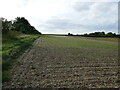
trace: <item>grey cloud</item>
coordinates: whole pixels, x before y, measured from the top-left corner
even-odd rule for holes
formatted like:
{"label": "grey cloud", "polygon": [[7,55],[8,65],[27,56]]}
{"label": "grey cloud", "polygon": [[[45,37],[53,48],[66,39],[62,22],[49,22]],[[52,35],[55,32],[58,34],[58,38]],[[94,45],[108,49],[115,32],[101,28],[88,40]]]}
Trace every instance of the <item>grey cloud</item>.
{"label": "grey cloud", "polygon": [[73,7],[74,9],[74,10],[78,11],[82,11],[89,10],[91,5],[95,4],[92,2],[76,2]]}
{"label": "grey cloud", "polygon": [[59,19],[55,19],[45,22],[45,24],[41,25],[39,25],[50,29],[65,29],[63,30],[70,29],[78,29],[79,27],[83,27],[83,25],[79,24],[72,23],[70,20],[64,20]]}
{"label": "grey cloud", "polygon": [[[113,32],[118,29],[117,26],[118,24],[117,19],[115,22],[114,20],[117,15],[116,12],[118,11],[113,11],[117,9],[116,8],[117,7],[111,7],[114,8],[116,9],[110,10],[109,8],[112,6],[117,5],[116,3],[104,3],[98,4],[91,2],[89,3],[76,3],[73,7],[75,11],[72,12],[74,13],[67,13],[68,17],[65,17],[65,13],[63,16],[53,17],[45,22],[40,24],[39,28],[40,27],[42,27],[48,32],[52,30],[54,32],[58,32],[58,33],[62,31],[65,32],[69,31],[78,33],[86,31],[88,32],[104,30],[105,31],[113,31]],[[94,12],[100,12],[98,16],[93,16],[97,13]],[[95,8],[96,9],[92,8],[91,10],[91,6],[94,6]],[[88,12],[86,13],[82,13],[82,11]],[[107,10],[106,14],[105,11],[105,10]],[[100,6],[103,5],[103,7]],[[61,18],[64,17],[64,19]],[[76,13],[79,12],[81,13]],[[104,6],[105,5],[107,6]],[[91,12],[93,13],[90,13]],[[87,14],[89,15],[86,15]],[[82,20],[83,19],[85,20]]]}
{"label": "grey cloud", "polygon": [[90,25],[86,24],[75,23],[69,20],[61,19],[63,20],[59,19],[53,19],[51,20],[50,20],[46,22],[45,23],[40,25],[40,27],[45,27],[49,29],[55,30],[56,29],[62,29],[67,30],[74,29],[78,29],[76,30],[83,28],[91,30],[104,30],[102,29],[107,30],[111,30],[115,29],[116,31],[117,27],[117,22],[113,23],[108,24],[110,23],[104,24],[105,23],[97,25],[93,25],[89,24]]}

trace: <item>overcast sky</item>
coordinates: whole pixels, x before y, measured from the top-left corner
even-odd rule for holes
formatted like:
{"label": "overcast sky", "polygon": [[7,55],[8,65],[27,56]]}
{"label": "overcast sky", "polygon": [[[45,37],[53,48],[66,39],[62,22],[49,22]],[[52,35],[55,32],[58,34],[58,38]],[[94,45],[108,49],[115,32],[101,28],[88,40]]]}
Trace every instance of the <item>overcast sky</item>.
{"label": "overcast sky", "polygon": [[70,32],[70,33],[77,34],[88,33],[98,31],[113,32],[118,33],[118,0],[84,0],[84,3],[83,0],[0,0],[0,8],[1,14],[0,12],[0,17],[3,17],[9,20],[13,20],[17,17],[24,17],[29,21],[31,25],[33,25],[36,29],[45,34],[66,34]]}

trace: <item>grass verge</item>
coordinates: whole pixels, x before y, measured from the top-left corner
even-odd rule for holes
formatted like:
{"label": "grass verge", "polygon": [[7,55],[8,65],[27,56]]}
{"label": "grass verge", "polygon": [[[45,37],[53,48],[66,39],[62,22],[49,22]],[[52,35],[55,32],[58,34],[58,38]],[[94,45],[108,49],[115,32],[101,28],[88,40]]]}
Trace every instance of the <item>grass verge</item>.
{"label": "grass verge", "polygon": [[24,37],[21,38],[8,40],[3,42],[2,47],[2,53],[1,51],[2,57],[2,82],[10,81],[9,80],[9,70],[13,67],[11,66],[15,63],[16,59],[17,58],[27,49],[31,46],[32,46],[32,45],[35,39],[36,40],[39,36],[32,35],[32,36],[25,37],[23,38]]}

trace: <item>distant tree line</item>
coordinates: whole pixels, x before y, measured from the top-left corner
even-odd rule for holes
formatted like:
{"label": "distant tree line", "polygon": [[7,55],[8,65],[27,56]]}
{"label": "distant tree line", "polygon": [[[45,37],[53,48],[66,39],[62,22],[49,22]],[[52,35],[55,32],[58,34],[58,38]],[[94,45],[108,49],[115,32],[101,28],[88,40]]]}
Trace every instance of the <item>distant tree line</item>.
{"label": "distant tree line", "polygon": [[18,18],[14,18],[16,19],[12,21],[8,21],[7,19],[1,18],[2,22],[2,34],[4,35],[8,33],[10,31],[15,31],[25,34],[41,34],[37,29],[36,31],[35,27],[31,26],[27,19],[26,19],[23,17],[16,17]]}
{"label": "distant tree line", "polygon": [[95,33],[86,34],[82,35],[85,36],[98,37],[116,37],[117,36],[116,33],[109,32],[105,34],[105,32],[93,32]]}
{"label": "distant tree line", "polygon": [[[95,33],[91,33],[87,34],[88,33],[81,35],[77,35],[79,34],[73,36],[79,36],[92,37],[120,37],[120,35],[116,34],[117,33],[107,32],[109,33],[101,32],[93,32]],[[73,34],[68,33],[68,36],[72,36],[74,35]]]}
{"label": "distant tree line", "polygon": [[73,36],[73,34],[69,33],[68,32],[68,36]]}

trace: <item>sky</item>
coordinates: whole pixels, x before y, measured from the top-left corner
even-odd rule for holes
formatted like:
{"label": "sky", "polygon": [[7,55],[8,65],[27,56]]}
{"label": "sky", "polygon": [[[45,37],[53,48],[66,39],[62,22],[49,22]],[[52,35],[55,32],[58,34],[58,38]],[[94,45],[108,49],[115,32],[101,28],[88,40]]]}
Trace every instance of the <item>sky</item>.
{"label": "sky", "polygon": [[99,31],[110,32],[118,33],[118,0],[0,0],[0,8],[1,14],[0,12],[0,17],[3,17],[9,20],[13,20],[17,17],[25,17],[30,23],[33,26],[38,30],[44,34],[65,34],[69,33],[76,34],[81,34],[95,32]]}

